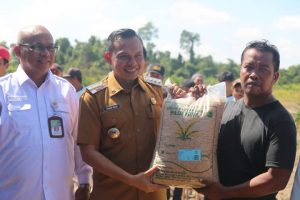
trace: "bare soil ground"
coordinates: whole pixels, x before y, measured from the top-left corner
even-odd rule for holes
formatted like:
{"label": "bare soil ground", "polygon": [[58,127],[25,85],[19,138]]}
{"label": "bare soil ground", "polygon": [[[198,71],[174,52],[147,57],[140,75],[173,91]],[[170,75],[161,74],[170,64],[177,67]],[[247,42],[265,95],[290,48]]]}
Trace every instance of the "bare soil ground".
{"label": "bare soil ground", "polygon": [[296,156],[296,158],[294,166],[293,172],[287,185],[285,189],[279,192],[277,196],[278,200],[290,200],[290,195],[292,188],[294,180],[294,178],[297,167],[299,160],[300,153],[300,149],[298,149]]}

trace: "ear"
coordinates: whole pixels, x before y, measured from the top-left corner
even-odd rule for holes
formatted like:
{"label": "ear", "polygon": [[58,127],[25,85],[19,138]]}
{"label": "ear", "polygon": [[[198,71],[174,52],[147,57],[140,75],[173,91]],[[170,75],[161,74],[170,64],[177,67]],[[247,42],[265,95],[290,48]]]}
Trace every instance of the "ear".
{"label": "ear", "polygon": [[8,63],[4,65],[6,69],[7,70],[9,66],[9,63]]}
{"label": "ear", "polygon": [[111,55],[109,51],[106,51],[104,56],[106,61],[110,64],[111,64]]}
{"label": "ear", "polygon": [[13,51],[17,58],[18,57],[19,59],[20,55],[20,46],[16,45],[13,47]]}
{"label": "ear", "polygon": [[147,68],[147,66],[151,63],[147,60],[145,60],[145,68]]}
{"label": "ear", "polygon": [[278,71],[276,72],[274,72],[274,78],[273,83],[275,84],[278,80],[280,76]]}

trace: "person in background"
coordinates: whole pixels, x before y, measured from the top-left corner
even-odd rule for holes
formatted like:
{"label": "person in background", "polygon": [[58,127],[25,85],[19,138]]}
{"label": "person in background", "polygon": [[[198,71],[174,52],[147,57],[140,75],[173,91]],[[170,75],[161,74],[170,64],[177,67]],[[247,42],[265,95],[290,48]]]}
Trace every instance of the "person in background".
{"label": "person in background", "polygon": [[75,68],[70,68],[67,74],[63,75],[63,78],[67,79],[74,87],[76,90],[78,98],[84,93],[86,89],[82,84],[82,74],[80,70],[81,69]]}
{"label": "person in background", "polygon": [[234,97],[232,95],[232,83],[234,80],[234,74],[232,72],[227,71],[223,72],[221,75],[220,74],[218,78],[219,82],[225,82],[226,84],[226,94],[227,98],[226,100],[227,102],[234,101]]}
{"label": "person in background", "polygon": [[[57,48],[54,44],[52,35],[44,26],[38,25],[26,27],[20,30],[16,44],[13,50],[20,64],[15,72],[0,78],[0,165],[0,199],[60,200],[87,200],[89,197],[89,192],[91,181],[92,168],[82,161],[79,148],[76,144],[78,117],[78,100],[74,88],[65,80],[53,75],[50,71],[50,67],[54,61]],[[77,175],[80,185],[75,194],[74,193],[73,177],[75,173]]]}
{"label": "person in background", "polygon": [[250,42],[243,51],[241,57],[240,78],[242,86],[244,90],[244,96],[241,100],[227,103],[222,118],[218,142],[217,152],[219,176],[220,183],[215,183],[203,180],[207,187],[197,190],[209,199],[246,199],[275,200],[278,192],[286,187],[293,169],[296,151],[296,129],[294,121],[292,117],[279,101],[273,96],[272,89],[279,77],[280,56],[276,47],[265,40]]}
{"label": "person in background", "polygon": [[[163,86],[163,82],[165,70],[163,66],[159,64],[150,64],[147,69],[147,70],[144,74],[144,80],[149,83],[154,84],[158,86]],[[167,91],[164,91],[164,96],[167,95]]]}
{"label": "person in background", "polygon": [[187,92],[187,93],[191,92],[191,89],[193,89],[195,85],[194,81],[190,80],[186,80],[182,83],[181,88]]}
{"label": "person in background", "polygon": [[9,49],[4,48],[6,47],[0,46],[0,77],[5,75],[7,70],[9,66],[10,54],[8,50]]}
{"label": "person in background", "polygon": [[195,73],[191,78],[191,79],[194,83],[196,85],[200,85],[204,84],[204,76],[203,75],[199,73]]}
{"label": "person in background", "polygon": [[[108,39],[108,47],[105,53],[105,59],[112,66],[112,71],[101,81],[88,87],[87,90],[81,97],[78,143],[80,145],[83,159],[94,168],[94,187],[91,196],[91,200],[100,199],[104,199],[117,200],[121,199],[140,200],[162,200],[166,199],[166,187],[161,185],[153,184],[150,180],[151,175],[158,169],[157,166],[149,169],[152,160],[159,127],[163,96],[162,91],[162,87],[156,84],[146,82],[142,75],[146,66],[146,60],[144,47],[141,39],[133,29],[120,29],[111,33]],[[183,97],[186,93],[175,85],[171,90],[171,94],[177,97]]]}
{"label": "person in background", "polygon": [[163,81],[164,76],[165,72],[165,71],[164,67],[160,64],[150,64],[147,70],[146,75],[151,77],[159,79]]}
{"label": "person in background", "polygon": [[63,69],[59,64],[55,63],[53,63],[50,68],[50,69],[53,74],[58,76],[61,77],[63,76]]}
{"label": "person in background", "polygon": [[240,79],[237,79],[233,82],[232,87],[232,96],[234,97],[235,101],[239,100],[239,99],[243,98],[244,94],[243,88],[242,88]]}

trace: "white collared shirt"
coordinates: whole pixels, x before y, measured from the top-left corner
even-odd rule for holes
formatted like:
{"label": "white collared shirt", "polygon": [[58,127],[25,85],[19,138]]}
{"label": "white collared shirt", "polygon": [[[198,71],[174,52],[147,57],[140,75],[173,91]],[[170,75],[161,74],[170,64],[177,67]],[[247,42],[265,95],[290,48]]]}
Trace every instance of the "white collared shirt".
{"label": "white collared shirt", "polygon": [[[1,106],[0,121],[0,199],[19,200],[68,200],[74,199],[74,190],[73,177],[75,172],[80,183],[91,183],[92,168],[83,162],[80,153],[79,148],[76,144],[78,117],[78,101],[75,91],[66,80],[56,77],[49,71],[45,81],[40,87],[37,87],[24,71],[20,65],[16,72],[8,75],[0,79],[0,102]],[[49,133],[48,118],[54,115],[61,117],[63,121],[64,138],[51,138]]]}

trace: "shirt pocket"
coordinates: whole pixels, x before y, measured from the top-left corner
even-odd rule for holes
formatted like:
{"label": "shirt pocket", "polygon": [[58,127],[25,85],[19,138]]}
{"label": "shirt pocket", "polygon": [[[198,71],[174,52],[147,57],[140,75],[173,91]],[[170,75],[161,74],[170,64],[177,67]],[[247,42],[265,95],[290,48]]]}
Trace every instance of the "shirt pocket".
{"label": "shirt pocket", "polygon": [[[101,145],[101,148],[110,148],[117,144],[121,143],[121,141],[125,140],[127,136],[126,135],[125,131],[130,131],[128,126],[126,126],[126,122],[130,124],[133,122],[128,122],[128,116],[126,121],[126,117],[123,112],[120,109],[112,111],[106,112],[101,113],[100,117],[101,119],[102,125],[100,141]],[[109,133],[108,133],[111,128],[115,128],[119,130],[120,134],[117,138],[114,138],[110,137]]]}
{"label": "shirt pocket", "polygon": [[72,134],[67,134],[70,132],[75,128],[77,128],[78,127],[73,127],[71,126],[72,122],[71,118],[68,104],[64,102],[57,102],[54,107],[52,104],[52,109],[51,107],[52,112],[49,112],[48,117],[52,117],[54,115],[60,117],[62,119],[64,131],[64,137],[65,137]]}
{"label": "shirt pocket", "polygon": [[33,114],[32,110],[32,106],[30,103],[20,102],[9,102],[7,106],[9,118],[9,122],[11,125],[7,131],[7,136],[6,141],[13,144],[14,146],[19,147],[27,147],[36,145],[35,140],[33,134],[31,134],[32,130],[32,123],[34,123],[30,118]]}
{"label": "shirt pocket", "polygon": [[15,128],[20,129],[30,126],[31,121],[29,119],[32,114],[32,107],[30,103],[20,102],[9,102],[8,105],[9,116],[13,123]]}

